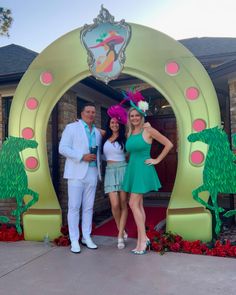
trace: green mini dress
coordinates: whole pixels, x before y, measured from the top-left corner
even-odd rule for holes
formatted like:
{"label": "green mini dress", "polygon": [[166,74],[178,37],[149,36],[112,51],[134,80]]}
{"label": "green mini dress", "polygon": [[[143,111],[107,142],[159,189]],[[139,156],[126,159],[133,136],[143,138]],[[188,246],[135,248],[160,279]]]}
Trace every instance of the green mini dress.
{"label": "green mini dress", "polygon": [[158,191],[161,186],[158,176],[155,169],[153,165],[149,165],[145,164],[145,160],[151,158],[150,153],[151,148],[151,144],[147,143],[143,138],[143,132],[130,136],[127,140],[126,145],[126,149],[128,153],[129,151],[130,156],[127,168],[125,174],[122,189],[127,192],[132,193],[138,193],[142,194],[146,193],[150,191]]}

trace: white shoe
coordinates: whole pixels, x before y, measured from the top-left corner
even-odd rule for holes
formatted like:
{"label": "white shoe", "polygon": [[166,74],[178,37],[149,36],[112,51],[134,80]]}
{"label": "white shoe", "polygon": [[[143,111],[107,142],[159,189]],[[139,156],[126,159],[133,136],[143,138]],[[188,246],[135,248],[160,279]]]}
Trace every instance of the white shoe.
{"label": "white shoe", "polygon": [[72,241],[71,244],[71,252],[76,253],[80,253],[81,251],[80,246],[78,242],[79,241]]}
{"label": "white shoe", "polygon": [[118,238],[118,242],[117,247],[119,249],[124,249],[125,247],[124,239],[122,238]]}
{"label": "white shoe", "polygon": [[85,246],[90,249],[96,249],[99,247],[92,241],[91,237],[85,239],[83,238],[82,237],[81,243]]}

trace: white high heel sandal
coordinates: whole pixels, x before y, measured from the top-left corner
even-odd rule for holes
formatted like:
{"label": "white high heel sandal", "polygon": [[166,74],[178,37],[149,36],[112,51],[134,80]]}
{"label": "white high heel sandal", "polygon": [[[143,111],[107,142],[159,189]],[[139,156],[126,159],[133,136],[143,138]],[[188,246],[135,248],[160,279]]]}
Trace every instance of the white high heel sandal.
{"label": "white high heel sandal", "polygon": [[128,235],[126,231],[124,229],[124,232],[123,237],[125,241],[128,239]]}
{"label": "white high heel sandal", "polygon": [[122,238],[118,238],[118,242],[117,247],[119,249],[124,249],[125,247],[124,239]]}

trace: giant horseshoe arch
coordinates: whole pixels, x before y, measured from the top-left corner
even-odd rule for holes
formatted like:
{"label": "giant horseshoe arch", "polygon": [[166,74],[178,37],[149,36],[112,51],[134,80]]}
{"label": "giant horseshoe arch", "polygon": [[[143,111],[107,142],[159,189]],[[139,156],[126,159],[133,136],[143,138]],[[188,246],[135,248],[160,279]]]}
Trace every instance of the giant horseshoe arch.
{"label": "giant horseshoe arch", "polygon": [[[202,183],[202,174],[205,155],[208,147],[202,143],[189,143],[186,138],[190,133],[220,125],[220,115],[217,97],[211,81],[202,65],[187,49],[178,42],[156,30],[135,24],[130,24],[132,29],[131,39],[126,51],[126,60],[123,72],[137,77],[145,81],[157,89],[168,100],[176,116],[178,132],[178,165],[176,178],[167,213],[167,230],[177,233],[190,240],[199,239],[207,241],[212,238],[211,223],[211,213],[192,199],[192,190]],[[87,62],[87,54],[80,42],[80,29],[76,29],[58,39],[48,47],[34,60],[21,80],[14,97],[10,113],[9,130],[10,135],[36,140],[39,144],[37,150],[31,149],[22,152],[22,158],[25,164],[30,188],[39,193],[39,200],[23,217],[25,240],[42,240],[47,232],[51,239],[60,235],[61,217],[61,211],[56,194],[53,187],[49,171],[46,146],[46,130],[49,117],[54,106],[60,98],[68,89],[81,80],[90,75]],[[208,199],[208,195],[204,194],[202,198]]]}

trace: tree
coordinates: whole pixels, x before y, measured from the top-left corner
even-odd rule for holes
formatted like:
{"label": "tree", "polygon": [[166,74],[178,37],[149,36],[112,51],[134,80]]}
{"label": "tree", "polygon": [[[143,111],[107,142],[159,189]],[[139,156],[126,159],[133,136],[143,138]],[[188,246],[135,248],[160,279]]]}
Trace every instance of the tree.
{"label": "tree", "polygon": [[0,7],[0,36],[8,36],[9,38],[9,29],[11,25],[13,20],[12,16],[11,11],[10,9],[5,9],[7,8]]}

